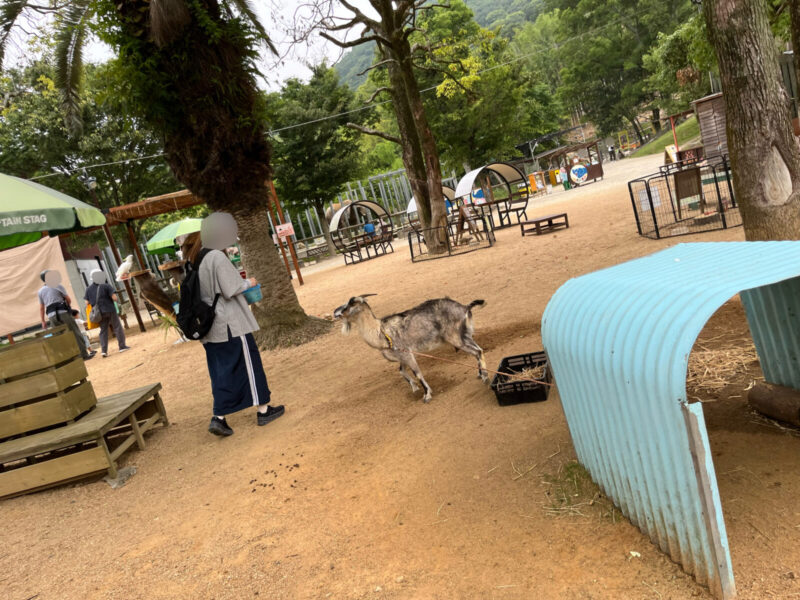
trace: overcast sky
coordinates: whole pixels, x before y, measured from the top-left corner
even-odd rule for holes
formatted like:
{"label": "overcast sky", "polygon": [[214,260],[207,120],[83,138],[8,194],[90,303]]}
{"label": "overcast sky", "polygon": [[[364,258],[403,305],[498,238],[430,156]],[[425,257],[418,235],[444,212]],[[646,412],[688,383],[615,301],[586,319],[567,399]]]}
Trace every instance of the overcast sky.
{"label": "overcast sky", "polygon": [[[342,49],[323,39],[316,32],[311,35],[307,43],[291,44],[292,36],[288,31],[296,21],[302,25],[308,23],[309,12],[300,10],[301,2],[289,0],[258,0],[253,5],[277,47],[280,56],[276,57],[263,49],[259,67],[264,79],[258,84],[271,90],[279,89],[282,81],[294,77],[306,80],[310,75],[308,64],[317,64],[326,58],[331,65],[341,57]],[[41,23],[23,23],[23,30],[18,29],[8,48],[6,65],[18,64],[30,53],[29,44],[34,41],[37,24],[41,29]],[[84,54],[85,60],[89,62],[102,62],[114,57],[111,49],[98,41],[94,40],[89,43]],[[351,0],[352,4],[370,13],[368,0]],[[350,14],[344,9],[339,9],[338,14]],[[354,32],[349,37],[351,38],[359,32]]]}

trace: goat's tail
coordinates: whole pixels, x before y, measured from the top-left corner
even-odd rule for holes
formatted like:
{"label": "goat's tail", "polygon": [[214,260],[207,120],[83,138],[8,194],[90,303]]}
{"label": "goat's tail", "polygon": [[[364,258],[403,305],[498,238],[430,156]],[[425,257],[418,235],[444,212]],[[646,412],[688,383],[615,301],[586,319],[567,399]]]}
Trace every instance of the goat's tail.
{"label": "goat's tail", "polygon": [[468,311],[471,311],[472,308],[476,306],[483,306],[486,304],[485,300],[479,299],[477,300],[473,300],[472,303],[471,301],[467,307]]}

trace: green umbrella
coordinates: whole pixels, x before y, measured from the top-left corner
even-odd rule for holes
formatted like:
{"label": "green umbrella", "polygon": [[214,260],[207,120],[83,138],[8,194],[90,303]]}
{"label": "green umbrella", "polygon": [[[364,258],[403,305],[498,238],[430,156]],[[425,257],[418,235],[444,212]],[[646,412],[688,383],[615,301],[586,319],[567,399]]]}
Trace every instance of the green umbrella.
{"label": "green umbrella", "polygon": [[35,238],[35,233],[46,231],[53,234],[100,226],[106,223],[105,217],[99,209],[54,190],[33,182],[6,175],[0,174],[0,238],[6,238],[5,243],[0,239],[0,247],[9,243],[13,240],[21,240]]}
{"label": "green umbrella", "polygon": [[146,246],[147,250],[152,254],[162,254],[174,251],[176,237],[200,231],[201,227],[202,219],[196,218],[189,218],[174,222],[164,227],[148,240]]}

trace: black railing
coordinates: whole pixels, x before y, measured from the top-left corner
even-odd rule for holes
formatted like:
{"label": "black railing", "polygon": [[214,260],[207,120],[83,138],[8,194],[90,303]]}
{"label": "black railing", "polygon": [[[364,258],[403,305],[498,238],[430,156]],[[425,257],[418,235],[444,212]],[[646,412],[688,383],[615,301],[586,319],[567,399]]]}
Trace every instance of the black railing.
{"label": "black railing", "polygon": [[[445,226],[422,229],[416,228],[407,235],[412,262],[442,258],[472,252],[480,249],[492,247],[495,240],[494,231],[488,226],[485,217],[476,217],[465,220],[454,218]],[[441,252],[431,253],[425,238],[433,240],[441,240],[443,247]]]}
{"label": "black railing", "polygon": [[654,239],[699,233],[739,226],[742,222],[734,194],[730,168],[727,155],[693,163],[677,163],[662,167],[658,173],[630,181],[628,186],[639,235]]}

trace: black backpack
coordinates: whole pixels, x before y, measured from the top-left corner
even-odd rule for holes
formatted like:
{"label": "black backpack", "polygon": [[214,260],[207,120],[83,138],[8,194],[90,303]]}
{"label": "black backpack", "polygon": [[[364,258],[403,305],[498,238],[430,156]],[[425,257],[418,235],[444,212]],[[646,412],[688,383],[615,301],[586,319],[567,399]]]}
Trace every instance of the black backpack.
{"label": "black backpack", "polygon": [[204,302],[201,297],[199,277],[199,270],[202,260],[211,250],[203,248],[199,253],[195,264],[187,261],[185,278],[181,285],[179,308],[177,319],[178,325],[185,337],[191,340],[198,340],[207,335],[211,328],[215,317],[215,310],[220,294],[216,294],[212,305],[210,306]]}

